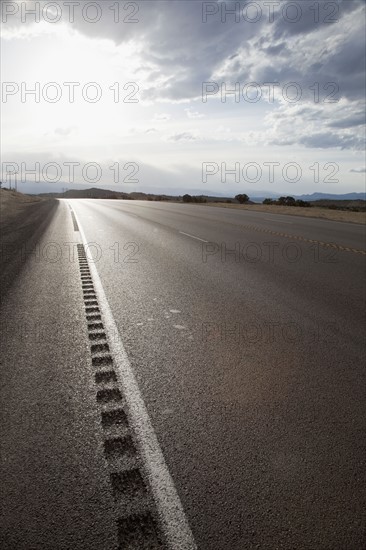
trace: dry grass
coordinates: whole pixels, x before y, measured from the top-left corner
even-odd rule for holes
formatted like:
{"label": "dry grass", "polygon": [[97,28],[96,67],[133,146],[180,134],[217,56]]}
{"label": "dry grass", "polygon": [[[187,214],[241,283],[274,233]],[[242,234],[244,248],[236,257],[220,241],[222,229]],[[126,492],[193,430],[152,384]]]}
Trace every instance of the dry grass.
{"label": "dry grass", "polygon": [[0,189],[0,218],[1,222],[5,222],[11,219],[18,214],[25,210],[29,205],[42,201],[40,197],[33,196],[20,193],[13,190],[8,190]]}
{"label": "dry grass", "polygon": [[286,206],[267,205],[257,204],[246,205],[222,203],[206,203],[207,206],[220,207],[255,211],[276,214],[281,214],[293,216],[298,216],[310,218],[319,218],[337,221],[341,221],[351,223],[366,224],[366,212],[354,212],[331,210],[326,208],[318,207],[305,208]]}

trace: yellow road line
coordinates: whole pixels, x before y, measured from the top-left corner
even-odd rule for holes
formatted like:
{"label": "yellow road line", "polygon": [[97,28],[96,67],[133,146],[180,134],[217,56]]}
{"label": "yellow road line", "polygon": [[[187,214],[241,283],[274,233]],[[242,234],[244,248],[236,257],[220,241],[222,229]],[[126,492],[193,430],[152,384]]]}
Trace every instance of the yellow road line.
{"label": "yellow road line", "polygon": [[306,242],[318,244],[325,248],[334,248],[340,251],[352,252],[357,254],[366,255],[366,250],[351,248],[347,247],[334,243],[329,243],[306,238],[301,236],[278,232],[256,226],[250,225],[239,225],[243,229],[247,229],[259,232],[268,233],[272,234],[272,235],[295,240],[300,240]]}

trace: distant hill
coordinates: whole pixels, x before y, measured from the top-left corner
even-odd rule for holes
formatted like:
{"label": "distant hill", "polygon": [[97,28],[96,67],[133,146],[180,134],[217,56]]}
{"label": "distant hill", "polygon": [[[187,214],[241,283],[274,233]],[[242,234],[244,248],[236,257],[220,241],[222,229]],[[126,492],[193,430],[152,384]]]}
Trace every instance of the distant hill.
{"label": "distant hill", "polygon": [[304,201],[313,202],[323,200],[341,201],[345,201],[366,200],[366,193],[358,193],[336,194],[331,194],[316,192],[310,194],[296,195],[292,193],[284,192],[286,193],[275,193],[271,192],[266,195],[251,195],[248,193],[252,201],[258,203],[262,203],[265,198],[277,199],[281,196],[285,196],[289,195],[294,197],[295,199],[299,199]]}
{"label": "distant hill", "polygon": [[121,192],[117,192],[106,189],[94,188],[90,188],[88,189],[70,189],[62,193],[58,192],[54,193],[41,193],[37,196],[43,197],[64,198],[85,198],[108,199],[129,199],[129,194]]}
{"label": "distant hill", "polygon": [[[139,185],[139,191],[121,189],[121,184],[117,185],[110,184],[107,190],[105,187],[99,188],[104,191],[111,192],[131,194],[133,193],[153,196],[160,195],[175,197],[181,196],[186,193],[193,195],[209,195],[226,198],[227,194],[227,190],[225,193],[215,192],[209,189],[198,189],[174,187],[169,187],[164,186],[160,187],[152,187],[141,185]],[[64,194],[65,190],[70,191],[90,191],[90,187],[88,185],[65,183],[53,184],[45,182],[36,183],[31,181],[27,182],[18,182],[18,190],[24,193],[36,195],[51,196],[60,196]]]}
{"label": "distant hill", "polygon": [[322,193],[316,192],[309,195],[302,195],[294,197],[299,199],[307,201],[328,200],[366,200],[366,193],[354,193],[340,194],[336,194]]}
{"label": "distant hill", "polygon": [[[166,201],[177,201],[181,199],[183,195],[173,195],[152,193],[136,192],[127,193],[114,191],[109,189],[93,188],[86,189],[70,189],[65,192],[47,193],[41,193],[36,196],[47,198],[67,198],[71,199],[76,198],[111,199],[136,200],[148,200],[155,201],[153,200]],[[222,202],[226,200],[235,200],[231,197],[218,196],[198,195],[195,196],[201,196],[210,201],[217,201]]]}
{"label": "distant hill", "polygon": [[[37,194],[42,197],[65,198],[101,198],[135,200],[155,200],[157,196],[161,200],[177,200],[185,193],[192,195],[205,197],[209,201],[217,201],[234,200],[235,192],[231,195],[210,190],[192,189],[177,189],[171,188],[167,189],[153,188],[143,191],[137,191],[128,193],[114,189],[112,184],[112,189],[98,188],[88,188],[82,185],[74,184],[72,189],[62,192],[60,188],[53,192],[49,191],[56,188],[46,184],[24,184],[20,191],[28,193],[33,189],[33,194]],[[266,198],[278,199],[281,196],[291,195],[296,199],[312,202],[324,200],[341,201],[349,201],[366,200],[366,193],[359,193],[353,192],[342,194],[338,194],[315,192],[311,194],[306,194],[298,195],[288,192],[277,192],[261,190],[243,189],[241,191],[247,193],[251,201],[257,203],[261,203]]]}
{"label": "distant hill", "polygon": [[165,195],[148,194],[141,192],[135,192],[129,193],[119,192],[107,189],[95,188],[90,188],[86,189],[70,189],[62,193],[41,193],[37,196],[42,197],[62,198],[71,199],[75,198],[82,199],[82,198],[86,199],[90,198],[95,199],[107,199],[140,200],[177,200],[177,197]]}

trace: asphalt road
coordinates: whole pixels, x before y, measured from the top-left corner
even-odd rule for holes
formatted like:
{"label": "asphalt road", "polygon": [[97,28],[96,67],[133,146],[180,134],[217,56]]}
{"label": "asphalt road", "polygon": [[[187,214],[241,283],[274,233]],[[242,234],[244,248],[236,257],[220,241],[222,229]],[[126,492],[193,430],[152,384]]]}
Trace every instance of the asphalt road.
{"label": "asphalt road", "polygon": [[[366,493],[365,488],[365,258],[365,226],[328,221],[201,206],[130,201],[62,200],[41,244],[38,254],[31,255],[0,313],[4,332],[1,400],[3,407],[2,423],[4,548],[17,550],[38,548],[115,549],[112,502],[103,454],[93,383],[88,373],[88,344],[77,263],[69,257],[70,243],[78,242],[67,202],[72,207],[84,232],[107,299],[198,548],[204,550],[284,549],[356,550],[365,548]],[[31,326],[20,337],[19,326],[27,318],[43,335],[29,337]]]}

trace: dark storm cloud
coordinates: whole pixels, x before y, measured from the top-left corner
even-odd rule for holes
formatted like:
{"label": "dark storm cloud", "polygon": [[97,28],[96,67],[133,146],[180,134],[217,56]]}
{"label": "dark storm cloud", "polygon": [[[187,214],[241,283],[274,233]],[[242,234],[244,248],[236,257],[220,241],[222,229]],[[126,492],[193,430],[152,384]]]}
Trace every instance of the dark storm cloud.
{"label": "dark storm cloud", "polygon": [[[117,3],[106,0],[100,4],[103,8],[103,17],[93,25],[78,15],[70,26],[93,39],[110,39],[117,45],[128,42],[135,43],[142,61],[146,85],[141,90],[141,99],[153,101],[188,101],[201,98],[203,82],[215,80],[219,83],[278,82],[280,86],[290,82],[296,82],[301,89],[301,105],[311,108],[317,103],[317,109],[306,115],[292,110],[293,126],[303,133],[295,139],[307,146],[317,147],[323,137],[325,147],[359,148],[360,136],[343,135],[340,130],[358,127],[360,102],[364,97],[364,63],[365,40],[364,31],[365,3],[361,0],[348,0],[309,2],[275,2],[274,21],[270,22],[266,2],[257,1],[263,14],[256,23],[243,20],[242,12],[250,2],[212,2],[209,8],[217,12],[204,20],[202,16],[203,3],[199,1],[132,1],[139,9],[134,16],[136,23],[113,22],[113,11],[109,8]],[[235,5],[239,6],[237,23],[233,14],[222,20],[222,3],[230,9]],[[329,107],[329,103],[343,99],[347,101],[347,113]],[[284,143],[288,141],[278,126],[278,135],[273,137],[274,142]],[[320,125],[316,130],[309,126],[310,117],[317,117]],[[126,2],[119,2],[120,14],[126,15]],[[273,105],[280,115],[286,118],[288,113]],[[317,98],[314,85],[318,86],[319,93]],[[305,124],[299,129],[305,115]],[[82,0],[81,8],[87,3]],[[137,81],[141,73],[137,72]]]}
{"label": "dark storm cloud", "polygon": [[366,167],[362,167],[364,168],[356,169],[351,169],[350,172],[355,173],[366,173]]}
{"label": "dark storm cloud", "polygon": [[331,122],[327,125],[330,127],[337,128],[350,128],[364,125],[365,123],[365,113],[362,111],[359,112],[354,114],[346,118],[345,118]]}
{"label": "dark storm cloud", "polygon": [[323,149],[334,148],[339,148],[342,150],[348,149],[361,150],[364,148],[364,140],[363,140],[357,136],[347,135],[343,135],[327,133],[316,133],[316,134],[305,136],[298,140],[298,142],[306,147],[311,148],[319,148]]}
{"label": "dark storm cloud", "polygon": [[[308,2],[275,2],[274,21],[270,23],[268,2],[254,2],[260,7],[262,15],[257,22],[244,21],[242,13],[245,7],[254,3],[249,1],[231,2],[211,2],[211,9],[217,4],[218,13],[206,16],[207,22],[203,22],[203,1],[158,1],[154,0],[129,2],[119,1],[119,22],[115,24],[114,19],[117,2],[106,0],[99,2],[103,14],[98,22],[91,23],[81,16],[83,6],[91,3],[86,0],[81,0],[79,7],[75,8],[75,21],[69,25],[91,38],[107,38],[118,44],[131,41],[142,45],[145,68],[151,73],[151,95],[154,89],[154,80],[166,76],[167,84],[158,86],[153,95],[178,100],[200,97],[202,82],[207,81],[226,61],[241,60],[241,65],[233,65],[234,73],[224,75],[229,79],[239,78],[243,80],[250,76],[249,67],[258,66],[257,74],[273,81],[287,79],[328,82],[335,78],[340,79],[341,92],[347,96],[360,93],[364,68],[364,44],[363,27],[348,29],[344,24],[355,14],[355,22],[359,21],[365,3],[361,0],[348,0]],[[312,61],[305,66],[299,63],[305,38],[313,37]],[[223,4],[228,11],[237,5],[239,18],[238,23],[229,13],[224,20],[219,6]],[[333,34],[341,36],[336,45],[322,39],[329,37],[329,29]],[[19,15],[8,18],[7,28],[19,22]],[[130,15],[131,9],[125,9],[132,4],[139,10]],[[298,20],[291,21],[297,13],[301,14]],[[315,13],[314,6],[319,6],[319,14]],[[48,2],[37,2],[45,7]],[[30,1],[29,8],[35,3]],[[58,1],[62,7],[64,2]]]}
{"label": "dark storm cloud", "polygon": [[329,27],[329,25],[337,25],[342,18],[354,11],[358,9],[364,4],[364,0],[338,0],[331,2],[328,0],[316,0],[318,2],[296,1],[289,0],[281,3],[282,16],[275,19],[275,28],[272,36],[276,40],[295,35],[308,34],[321,27]]}

